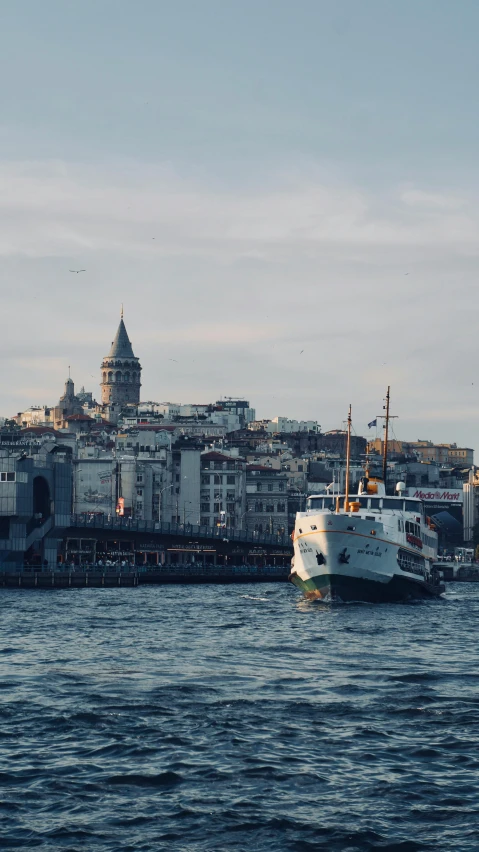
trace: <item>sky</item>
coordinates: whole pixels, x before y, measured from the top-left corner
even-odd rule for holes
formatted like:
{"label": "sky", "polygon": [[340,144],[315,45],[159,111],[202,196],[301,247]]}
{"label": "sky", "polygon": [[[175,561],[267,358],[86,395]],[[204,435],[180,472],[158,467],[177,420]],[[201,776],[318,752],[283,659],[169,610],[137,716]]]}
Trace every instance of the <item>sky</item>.
{"label": "sky", "polygon": [[366,424],[381,413],[386,387],[390,385],[397,438],[455,442],[478,449],[479,377],[477,370],[477,290],[479,258],[479,115],[477,107],[479,3],[472,0],[181,0],[0,0],[0,278],[2,311],[0,413],[7,417],[33,404],[56,404],[70,367],[74,382],[99,396],[100,365],[116,332],[122,303],[133,349],[143,365],[143,400],[202,403],[237,395],[248,399],[260,418],[316,419],[324,429],[341,428],[351,402],[355,433],[369,435]]}

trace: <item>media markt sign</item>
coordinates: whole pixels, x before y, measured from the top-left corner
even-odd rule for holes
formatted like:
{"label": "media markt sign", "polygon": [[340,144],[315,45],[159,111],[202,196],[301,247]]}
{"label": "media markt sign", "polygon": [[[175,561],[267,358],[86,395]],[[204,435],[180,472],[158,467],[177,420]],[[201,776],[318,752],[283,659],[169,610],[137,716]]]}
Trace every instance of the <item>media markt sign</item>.
{"label": "media markt sign", "polygon": [[433,488],[429,489],[427,488],[408,488],[408,496],[416,499],[420,499],[426,502],[458,504],[463,502],[463,489],[450,489]]}

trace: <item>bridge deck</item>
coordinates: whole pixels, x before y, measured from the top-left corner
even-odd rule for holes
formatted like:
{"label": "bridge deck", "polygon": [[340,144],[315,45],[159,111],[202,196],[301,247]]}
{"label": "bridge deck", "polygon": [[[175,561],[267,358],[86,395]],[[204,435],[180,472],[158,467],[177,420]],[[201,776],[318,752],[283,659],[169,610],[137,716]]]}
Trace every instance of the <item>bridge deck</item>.
{"label": "bridge deck", "polygon": [[69,527],[64,528],[65,533],[76,530],[108,531],[125,533],[132,532],[138,532],[192,539],[206,539],[231,543],[237,542],[267,548],[275,547],[285,551],[292,550],[291,538],[287,535],[259,534],[228,528],[203,526],[191,524],[179,524],[139,520],[124,518],[80,514],[71,516]]}

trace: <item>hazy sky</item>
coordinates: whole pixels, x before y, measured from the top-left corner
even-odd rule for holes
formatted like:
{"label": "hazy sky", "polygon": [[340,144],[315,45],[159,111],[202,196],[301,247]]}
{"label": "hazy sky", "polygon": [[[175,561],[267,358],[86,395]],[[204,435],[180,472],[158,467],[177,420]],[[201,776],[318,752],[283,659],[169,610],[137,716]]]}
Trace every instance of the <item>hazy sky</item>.
{"label": "hazy sky", "polygon": [[351,401],[357,433],[379,412],[387,383],[391,385],[398,438],[461,442],[478,449],[477,302],[479,243],[479,114],[477,109],[479,5],[476,0],[124,0],[0,0],[0,273],[2,309],[0,414],[10,415],[32,404],[56,403],[71,364],[73,380],[98,394],[99,366],[116,331],[122,301],[133,349],[143,364],[143,399],[204,403],[226,395],[245,395],[261,417],[282,416],[317,419],[325,429],[340,427]]}

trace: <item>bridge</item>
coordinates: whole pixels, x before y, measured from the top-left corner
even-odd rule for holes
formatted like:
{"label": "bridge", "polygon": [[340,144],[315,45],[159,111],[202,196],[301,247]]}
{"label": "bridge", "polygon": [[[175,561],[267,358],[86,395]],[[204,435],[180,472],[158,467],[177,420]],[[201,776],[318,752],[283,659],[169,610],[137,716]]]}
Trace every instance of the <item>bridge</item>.
{"label": "bridge", "polygon": [[[289,535],[262,534],[222,527],[210,527],[191,524],[179,524],[139,520],[128,518],[89,514],[76,514],[71,516],[70,525],[62,530],[70,535],[74,530],[78,535],[83,534],[84,530],[113,532],[119,535],[128,536],[132,533],[148,533],[157,536],[164,536],[227,542],[238,542],[258,547],[281,549],[285,551],[292,551],[292,543]],[[60,531],[57,526],[56,532]]]}
{"label": "bridge", "polygon": [[89,514],[76,514],[71,516],[67,526],[54,528],[52,535],[63,542],[63,556],[66,561],[72,561],[76,564],[95,563],[100,559],[126,561],[136,564],[163,565],[197,563],[220,565],[264,565],[268,564],[288,566],[292,553],[292,542],[288,535],[263,534],[223,527],[210,527],[186,523],[182,524],[148,521],[112,516]]}

